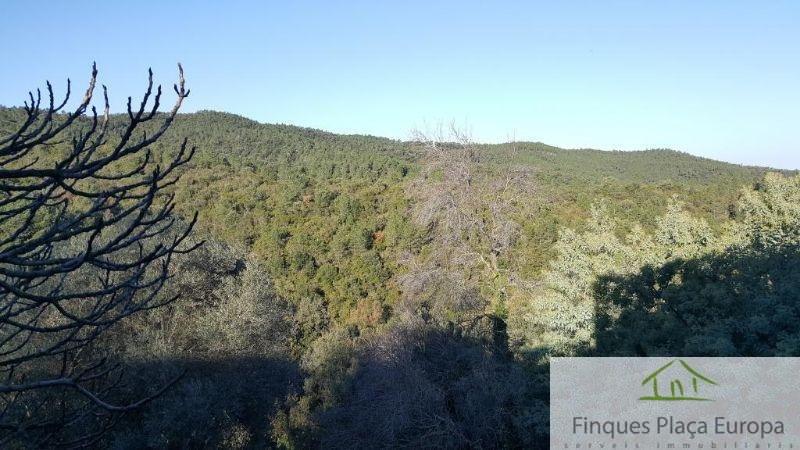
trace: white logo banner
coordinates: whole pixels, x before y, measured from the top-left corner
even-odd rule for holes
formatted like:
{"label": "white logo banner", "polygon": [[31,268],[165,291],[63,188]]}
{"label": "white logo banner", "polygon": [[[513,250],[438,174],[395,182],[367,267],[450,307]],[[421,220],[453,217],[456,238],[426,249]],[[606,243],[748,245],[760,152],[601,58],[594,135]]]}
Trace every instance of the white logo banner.
{"label": "white logo banner", "polygon": [[550,370],[551,448],[609,449],[638,448],[677,449],[763,449],[800,448],[800,358],[552,358]]}

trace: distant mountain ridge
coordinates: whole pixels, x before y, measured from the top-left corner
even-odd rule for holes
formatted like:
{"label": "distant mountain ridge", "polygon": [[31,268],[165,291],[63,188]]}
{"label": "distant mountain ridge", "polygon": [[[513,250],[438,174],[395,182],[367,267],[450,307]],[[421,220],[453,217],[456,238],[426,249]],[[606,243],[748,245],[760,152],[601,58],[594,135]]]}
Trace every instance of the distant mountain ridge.
{"label": "distant mountain ridge", "polygon": [[[539,142],[515,142],[522,162],[550,167],[561,165],[585,176],[588,168],[593,172],[602,171],[625,179],[632,177],[637,181],[654,182],[667,180],[676,181],[711,177],[729,172],[748,175],[761,174],[766,171],[797,172],[757,166],[749,166],[710,159],[671,149],[652,149],[629,151],[587,149],[565,149]],[[289,140],[305,140],[307,145],[316,140],[332,140],[344,145],[356,143],[361,146],[367,143],[380,149],[396,151],[406,157],[413,157],[416,143],[369,135],[355,134],[339,134],[317,129],[284,124],[270,124],[262,123],[235,114],[205,110],[181,115],[175,126],[176,133],[186,126],[190,129],[196,129],[198,125],[210,125],[234,144],[245,136],[264,139],[264,144],[280,145]],[[486,149],[490,154],[502,148],[509,147],[512,143],[496,144],[479,144],[480,148]],[[591,161],[592,167],[581,167],[587,160]],[[672,165],[672,170],[664,172],[664,165]],[[649,165],[658,169],[648,171],[643,165]]]}
{"label": "distant mountain ridge", "polygon": [[[299,145],[308,149],[318,148],[321,141],[332,142],[337,145],[372,146],[377,150],[396,152],[398,156],[414,159],[417,143],[370,135],[354,134],[340,134],[312,128],[286,124],[263,123],[232,113],[209,110],[201,110],[196,112],[180,114],[168,135],[174,139],[178,136],[187,137],[197,145],[200,152],[212,151],[205,144],[223,145],[228,156],[251,158],[265,157],[276,149],[289,145]],[[575,174],[585,175],[588,169],[595,173],[601,172],[624,178],[634,177],[637,181],[654,182],[667,180],[680,181],[685,178],[693,179],[729,173],[748,174],[760,174],[766,171],[793,173],[797,171],[775,169],[767,167],[741,165],[693,155],[685,152],[669,149],[652,149],[627,151],[584,148],[576,149],[565,149],[539,142],[520,142],[494,144],[477,144],[491,154],[499,149],[514,145],[521,154],[521,162],[552,167],[559,165],[574,170]],[[0,106],[0,123],[8,122],[19,112],[19,108]],[[659,170],[651,171],[644,169],[645,165],[658,166]],[[674,168],[666,173],[662,170],[664,165],[670,165]],[[581,167],[586,161],[591,161],[592,168]],[[114,119],[121,119],[123,115],[113,114]],[[12,130],[0,129],[4,132]]]}

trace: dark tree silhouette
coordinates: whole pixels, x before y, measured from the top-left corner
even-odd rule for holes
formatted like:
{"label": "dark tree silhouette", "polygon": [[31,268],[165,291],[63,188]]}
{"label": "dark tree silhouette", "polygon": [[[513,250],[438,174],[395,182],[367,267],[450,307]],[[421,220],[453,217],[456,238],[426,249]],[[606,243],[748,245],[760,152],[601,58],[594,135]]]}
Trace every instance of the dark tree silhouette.
{"label": "dark tree silhouette", "polygon": [[609,274],[599,277],[594,286],[596,348],[591,351],[598,356],[722,356],[783,357],[800,355],[800,332],[797,325],[800,314],[800,247],[793,244],[764,247],[756,245],[743,245],[695,258],[681,258],[659,265],[645,265],[632,274]]}
{"label": "dark tree silhouette", "polygon": [[[114,392],[123,378],[121,367],[102,355],[97,338],[126,317],[176,300],[159,293],[168,279],[171,257],[197,247],[185,244],[197,217],[184,224],[173,215],[173,198],[162,190],[177,181],[178,171],[195,154],[184,139],[174,157],[164,165],[157,164],[149,148],[170,127],[189,92],[184,86],[183,70],[179,64],[179,81],[174,87],[177,99],[169,114],[157,113],[163,95],[159,85],[153,93],[152,70],[149,74],[148,87],[138,108],[127,102],[127,120],[119,135],[112,131],[107,90],[103,85],[104,110],[100,119],[94,105],[87,116],[96,86],[97,71],[94,64],[88,88],[74,111],[63,112],[71,94],[69,80],[64,100],[56,104],[51,83],[47,83],[46,99],[38,89],[20,109],[18,130],[0,140],[0,444],[11,442],[30,444],[48,442],[61,446],[84,445],[93,441],[123,412],[137,408],[165,390],[171,383],[158,384],[148,398],[124,399]],[[81,428],[79,438],[67,441],[59,435],[66,427]],[[86,426],[90,417],[94,427]]]}

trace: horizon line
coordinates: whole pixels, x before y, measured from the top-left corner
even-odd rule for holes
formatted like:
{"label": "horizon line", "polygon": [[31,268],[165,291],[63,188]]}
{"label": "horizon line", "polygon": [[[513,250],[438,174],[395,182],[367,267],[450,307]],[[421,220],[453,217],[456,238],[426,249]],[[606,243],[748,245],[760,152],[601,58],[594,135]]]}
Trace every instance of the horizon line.
{"label": "horizon line", "polygon": [[[784,169],[766,165],[757,165],[741,163],[712,158],[691,153],[687,151],[668,147],[653,147],[632,149],[628,150],[615,148],[608,149],[593,147],[564,147],[535,140],[485,141],[471,140],[474,145],[494,145],[499,146],[517,144],[537,144],[565,151],[595,151],[609,153],[637,153],[661,151],[667,151],[686,155],[703,160],[723,163],[738,166],[743,168],[764,169],[782,172],[800,172],[800,168],[792,169]],[[361,132],[354,132],[332,131],[317,127],[284,122],[275,122],[261,121],[242,113],[206,108],[185,112],[178,112],[178,116],[204,113],[225,114],[235,116],[255,123],[259,125],[286,126],[340,136],[348,136],[369,137],[379,139],[384,139],[401,143],[417,143],[422,142],[409,138],[398,138]],[[22,109],[24,106],[14,105],[6,105],[0,104],[0,109]],[[125,111],[119,112],[112,111],[110,115],[125,115]],[[166,114],[163,110],[156,114]],[[453,141],[441,141],[445,143],[450,143]],[[57,114],[64,114],[63,111]],[[450,123],[442,121],[441,123]]]}

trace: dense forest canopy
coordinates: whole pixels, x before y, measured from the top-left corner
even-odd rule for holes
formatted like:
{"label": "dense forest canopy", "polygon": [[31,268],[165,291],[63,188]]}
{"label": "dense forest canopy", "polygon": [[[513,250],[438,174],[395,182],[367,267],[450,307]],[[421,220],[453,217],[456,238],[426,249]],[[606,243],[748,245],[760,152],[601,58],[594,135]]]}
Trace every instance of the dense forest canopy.
{"label": "dense forest canopy", "polygon": [[[180,295],[179,302],[137,316],[118,327],[101,343],[130,368],[129,386],[133,392],[152,381],[168,380],[185,368],[188,375],[151,405],[126,416],[103,440],[117,448],[218,446],[232,448],[279,446],[288,448],[419,447],[545,447],[547,430],[547,363],[553,355],[800,355],[797,261],[800,237],[800,179],[795,174],[723,163],[669,150],[618,152],[562,149],[539,143],[476,144],[457,130],[442,136],[419,135],[407,142],[368,136],[347,136],[285,125],[262,124],[231,114],[205,111],[177,116],[171,128],[151,147],[156,161],[170,161],[186,136],[198,150],[173,187],[176,214],[185,218],[198,211],[196,240],[207,240],[197,251],[174,258],[173,276],[163,295]],[[0,134],[21,118],[19,109],[0,109]],[[111,116],[111,131],[124,128],[125,116]]]}

